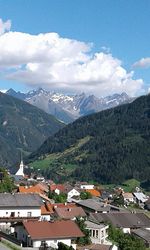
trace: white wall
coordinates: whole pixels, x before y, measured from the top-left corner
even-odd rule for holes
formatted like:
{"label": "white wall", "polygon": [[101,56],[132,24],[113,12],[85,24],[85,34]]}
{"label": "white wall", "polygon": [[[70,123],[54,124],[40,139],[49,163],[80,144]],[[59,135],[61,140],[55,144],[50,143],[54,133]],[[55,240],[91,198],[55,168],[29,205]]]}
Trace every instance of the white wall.
{"label": "white wall", "polygon": [[[57,248],[58,244],[58,242],[61,242],[69,246],[71,246],[71,239],[57,239],[55,240],[47,240],[45,241],[48,245],[49,246],[56,248]],[[39,248],[41,245],[41,241],[37,240],[34,240],[33,243],[33,247]]]}
{"label": "white wall", "polygon": [[50,221],[51,220],[51,216],[49,215],[42,215],[41,214],[40,221],[47,220],[45,221]]}
{"label": "white wall", "polygon": [[15,213],[13,217],[28,217],[28,212],[31,212],[31,217],[37,217],[41,216],[41,209],[40,207],[38,208],[19,208],[13,209],[15,208],[11,209],[11,208],[6,209],[8,208],[4,209],[0,209],[0,217],[11,217],[11,213]]}
{"label": "white wall", "polygon": [[100,228],[95,229],[97,228],[93,228],[87,227],[88,230],[90,230],[90,234],[91,234],[90,238],[92,242],[92,243],[97,244],[103,244],[105,243],[107,238],[108,238],[108,234],[107,233],[108,226],[104,227],[100,229]]}
{"label": "white wall", "polygon": [[[32,240],[25,229],[22,225],[18,225],[15,227],[15,231],[17,234],[17,239],[21,241],[26,241],[24,242],[28,241],[27,246],[31,246],[31,240]],[[50,239],[45,241],[48,245],[49,246],[56,248],[57,248],[58,242],[61,242],[69,246],[71,246],[71,239]],[[32,243],[33,243],[33,247],[38,248],[41,246],[41,240],[33,240]],[[76,244],[73,244],[73,248],[76,249]]]}
{"label": "white wall", "polygon": [[54,192],[58,195],[60,194],[60,190],[56,188]]}
{"label": "white wall", "polygon": [[129,233],[130,235],[130,228],[124,228],[122,229],[124,233]]}
{"label": "white wall", "polygon": [[89,185],[81,185],[80,188],[83,189],[94,189],[94,185],[87,184]]}
{"label": "white wall", "polygon": [[68,191],[67,198],[68,199],[69,199],[73,197],[74,196],[79,196],[80,194],[76,189],[72,189],[69,193]]}

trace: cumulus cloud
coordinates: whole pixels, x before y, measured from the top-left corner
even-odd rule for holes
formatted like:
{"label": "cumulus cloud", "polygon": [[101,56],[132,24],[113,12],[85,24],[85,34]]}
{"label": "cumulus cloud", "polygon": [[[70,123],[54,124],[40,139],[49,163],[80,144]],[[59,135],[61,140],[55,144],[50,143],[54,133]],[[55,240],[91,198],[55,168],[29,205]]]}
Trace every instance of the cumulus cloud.
{"label": "cumulus cloud", "polygon": [[7,79],[14,80],[25,83],[27,85],[34,87],[43,86],[49,89],[57,90],[61,90],[69,92],[78,92],[82,91],[92,93],[98,95],[107,95],[116,92],[120,93],[124,91],[130,95],[134,95],[142,89],[143,83],[143,79],[134,79],[134,72],[127,72],[125,68],[122,65],[121,61],[114,57],[103,49],[103,51],[96,53],[92,53],[92,44],[61,37],[56,33],[50,33],[34,35],[18,32],[11,32],[11,31],[4,33],[7,27],[5,27],[0,37],[0,67],[1,75]]}
{"label": "cumulus cloud", "polygon": [[140,68],[149,68],[150,66],[150,57],[146,57],[148,58],[143,58],[133,64],[133,67],[137,68],[135,67]]}
{"label": "cumulus cloud", "polygon": [[2,21],[2,19],[0,19],[0,35],[4,33],[5,31],[9,31],[11,27],[11,22],[12,21],[8,20],[5,22]]}

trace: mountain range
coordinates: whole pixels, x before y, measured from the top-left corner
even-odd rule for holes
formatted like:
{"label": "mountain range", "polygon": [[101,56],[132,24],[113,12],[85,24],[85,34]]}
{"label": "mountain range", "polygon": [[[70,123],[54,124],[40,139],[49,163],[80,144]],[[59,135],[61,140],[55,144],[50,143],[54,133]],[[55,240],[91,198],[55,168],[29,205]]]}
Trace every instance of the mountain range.
{"label": "mountain range", "polygon": [[141,96],[129,104],[120,105],[120,106],[83,117],[68,125],[46,140],[42,146],[35,152],[30,155],[28,160],[34,169],[41,168],[42,173],[49,178],[59,181],[71,180],[90,181],[94,181],[100,183],[121,183],[127,179],[131,179],[134,178],[140,180],[150,179],[150,114],[150,95],[145,96]]}
{"label": "mountain range", "polygon": [[50,115],[38,108],[33,106],[26,102],[0,92],[0,165],[4,167],[10,167],[17,162],[20,161],[20,152],[22,151],[24,155],[26,155],[37,149],[48,137],[57,131],[65,125],[59,121],[54,117]]}
{"label": "mountain range", "polygon": [[82,116],[83,116],[103,110],[111,108],[117,106],[121,104],[126,103],[133,101],[133,98],[129,97],[126,93],[119,94],[115,94],[111,96],[103,97],[99,98],[93,95],[88,95],[84,93],[73,95],[65,95],[61,93],[59,93],[47,91],[41,88],[39,88],[39,89],[27,92],[28,93],[17,92],[12,89],[10,89],[5,93],[7,94],[25,101],[41,109],[50,114],[54,115],[58,120],[62,121],[67,124],[73,121]]}

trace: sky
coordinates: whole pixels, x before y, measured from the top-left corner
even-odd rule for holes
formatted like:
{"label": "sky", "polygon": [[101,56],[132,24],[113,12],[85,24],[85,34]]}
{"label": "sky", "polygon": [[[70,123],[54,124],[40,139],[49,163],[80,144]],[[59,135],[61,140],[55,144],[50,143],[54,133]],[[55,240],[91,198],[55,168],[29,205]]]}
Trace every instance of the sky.
{"label": "sky", "polygon": [[25,92],[40,87],[50,90],[68,93],[77,93],[84,92],[98,96],[104,96],[112,94],[125,92],[131,96],[136,96],[148,93],[150,89],[150,34],[149,30],[150,24],[150,0],[52,0],[0,0],[0,90],[3,91],[12,88],[17,91]]}

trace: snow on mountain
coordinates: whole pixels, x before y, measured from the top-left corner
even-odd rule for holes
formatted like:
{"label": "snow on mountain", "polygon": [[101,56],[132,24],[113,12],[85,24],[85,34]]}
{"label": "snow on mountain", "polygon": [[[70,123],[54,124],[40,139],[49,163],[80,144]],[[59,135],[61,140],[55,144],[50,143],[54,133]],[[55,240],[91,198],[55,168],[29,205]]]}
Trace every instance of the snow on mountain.
{"label": "snow on mountain", "polygon": [[17,92],[12,89],[8,90],[6,93],[9,95],[11,95],[28,102],[33,105],[38,107],[39,108],[44,110],[44,111],[53,115],[58,119],[65,122],[65,123],[69,123],[78,118],[85,115],[107,109],[111,108],[124,103],[131,102],[133,99],[129,97],[126,93],[119,94],[115,94],[111,96],[103,97],[99,98],[93,95],[87,95],[84,93],[79,94],[75,95],[67,95],[60,93],[55,92],[47,91],[41,88],[38,88],[40,89],[30,91],[26,93]]}

